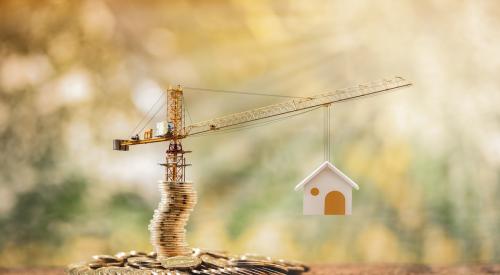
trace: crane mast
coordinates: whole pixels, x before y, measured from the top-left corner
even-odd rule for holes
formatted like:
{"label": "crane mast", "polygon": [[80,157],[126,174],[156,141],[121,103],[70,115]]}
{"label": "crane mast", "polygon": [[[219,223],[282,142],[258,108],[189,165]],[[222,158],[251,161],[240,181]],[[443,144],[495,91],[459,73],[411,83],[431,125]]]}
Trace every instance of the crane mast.
{"label": "crane mast", "polygon": [[183,93],[182,89],[179,85],[176,89],[171,87],[167,90],[167,118],[166,122],[169,128],[170,142],[166,154],[166,163],[160,165],[165,166],[165,180],[172,182],[185,182],[185,167],[187,166],[184,154],[191,151],[184,151],[182,145],[182,139],[185,137],[184,132],[183,109]]}

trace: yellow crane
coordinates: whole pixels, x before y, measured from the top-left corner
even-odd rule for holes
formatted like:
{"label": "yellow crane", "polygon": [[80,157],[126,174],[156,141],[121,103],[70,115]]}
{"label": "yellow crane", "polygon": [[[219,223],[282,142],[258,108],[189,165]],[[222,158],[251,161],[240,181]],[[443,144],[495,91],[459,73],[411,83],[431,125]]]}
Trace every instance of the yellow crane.
{"label": "yellow crane", "polygon": [[[167,91],[167,116],[165,121],[159,123],[155,135],[152,129],[147,129],[142,140],[137,134],[129,139],[114,139],[113,144],[114,150],[128,151],[130,146],[160,142],[170,142],[166,154],[166,162],[160,165],[165,166],[165,177],[161,184],[174,186],[182,185],[194,195],[194,190],[190,184],[186,182],[185,177],[186,160],[183,154],[191,152],[183,149],[182,140],[190,136],[233,127],[251,122],[294,113],[349,100],[406,87],[413,84],[401,77],[395,77],[390,79],[386,79],[309,97],[295,98],[284,102],[220,117],[192,124],[186,126],[184,119],[185,104],[183,94],[183,89],[179,86],[174,88],[169,87]],[[151,222],[150,228],[159,228],[164,232],[152,234],[152,243],[160,257],[168,257],[180,255],[185,255],[190,252],[183,246],[164,241],[170,237],[179,240],[184,240],[185,234],[177,235],[177,231],[161,227],[166,223],[171,223],[165,217],[155,216]],[[195,196],[187,198],[185,194],[166,194],[162,188],[162,200],[172,200],[185,201],[189,199],[195,201]],[[187,216],[193,207],[182,209],[181,212]],[[179,222],[179,227],[186,225]]]}
{"label": "yellow crane", "polygon": [[237,113],[224,116],[196,123],[186,126],[183,119],[184,103],[183,91],[180,85],[174,88],[170,87],[167,91],[167,120],[161,123],[166,129],[165,133],[159,133],[155,136],[152,135],[152,130],[148,128],[144,139],[135,138],[127,139],[115,139],[113,143],[114,145],[114,150],[128,151],[130,146],[135,145],[169,141],[170,143],[167,153],[167,180],[183,181],[184,172],[175,175],[175,170],[168,169],[176,166],[184,167],[185,162],[178,162],[187,151],[183,151],[181,140],[190,136],[206,132],[214,131],[259,120],[262,120],[286,114],[321,106],[327,106],[331,104],[380,93],[412,85],[412,83],[401,77],[395,77],[391,79],[383,79],[379,81],[363,84],[348,88],[304,98],[300,98],[289,100],[284,102]]}

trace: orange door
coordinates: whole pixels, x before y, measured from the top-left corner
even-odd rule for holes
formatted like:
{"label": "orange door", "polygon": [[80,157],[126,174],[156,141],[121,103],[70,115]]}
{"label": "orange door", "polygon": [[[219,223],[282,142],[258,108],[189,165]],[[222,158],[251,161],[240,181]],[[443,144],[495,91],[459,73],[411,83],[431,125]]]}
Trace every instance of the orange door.
{"label": "orange door", "polygon": [[341,193],[337,191],[332,191],[327,194],[325,200],[325,205],[324,210],[325,215],[345,215],[345,198],[342,193]]}

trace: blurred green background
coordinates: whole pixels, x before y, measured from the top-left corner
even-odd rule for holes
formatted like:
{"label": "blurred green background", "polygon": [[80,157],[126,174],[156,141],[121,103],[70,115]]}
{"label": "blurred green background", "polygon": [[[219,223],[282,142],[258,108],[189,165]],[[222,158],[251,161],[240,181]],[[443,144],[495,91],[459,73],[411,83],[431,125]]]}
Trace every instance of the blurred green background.
{"label": "blurred green background", "polygon": [[[188,176],[195,184],[200,199],[191,217],[187,237],[192,246],[228,250],[236,253],[251,252],[312,262],[402,262],[443,264],[500,261],[500,77],[500,1],[98,1],[38,1],[0,0],[0,266],[54,266],[88,259],[91,255],[130,250],[151,250],[147,225],[158,202],[157,181],[163,177],[160,165],[167,144],[142,145],[125,152],[112,151],[111,139],[126,138],[160,93],[170,84],[219,89],[253,91],[298,96],[307,96],[399,74],[414,82],[412,88],[333,106],[333,162],[362,187],[355,192],[352,217],[302,217],[302,194],[293,191],[294,186],[323,161],[322,110],[318,110],[268,126],[186,140],[184,148],[192,150]],[[186,92],[185,99],[193,122],[282,101],[275,98]]]}

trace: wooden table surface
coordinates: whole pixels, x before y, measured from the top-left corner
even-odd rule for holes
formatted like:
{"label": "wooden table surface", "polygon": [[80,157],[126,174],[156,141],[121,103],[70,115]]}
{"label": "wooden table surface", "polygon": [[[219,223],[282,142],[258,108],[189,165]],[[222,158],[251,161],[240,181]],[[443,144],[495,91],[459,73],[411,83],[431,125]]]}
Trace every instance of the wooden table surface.
{"label": "wooden table surface", "polygon": [[[500,274],[500,264],[476,265],[439,266],[415,265],[391,265],[383,264],[377,265],[373,264],[359,265],[348,265],[337,264],[333,265],[316,265],[305,275],[335,275],[339,274],[346,275],[354,275],[361,274],[366,275],[385,274],[389,275],[422,274],[451,274],[455,275],[468,274]],[[18,275],[22,274],[39,275],[54,275],[65,274],[64,268],[0,268],[0,274],[4,275]]]}

